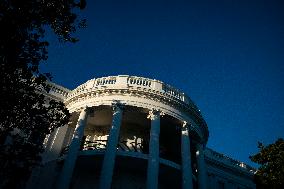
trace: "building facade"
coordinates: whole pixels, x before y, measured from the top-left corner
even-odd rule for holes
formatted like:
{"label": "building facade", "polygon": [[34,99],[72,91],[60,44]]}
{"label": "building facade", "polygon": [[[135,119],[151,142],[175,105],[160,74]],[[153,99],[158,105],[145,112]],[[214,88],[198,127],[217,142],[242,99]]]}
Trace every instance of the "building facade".
{"label": "building facade", "polygon": [[126,75],[119,75],[92,79],[72,90],[67,89],[61,86],[51,83],[51,90],[46,97],[59,100],[64,102],[72,115],[69,124],[56,130],[45,138],[45,151],[43,155],[43,166],[35,169],[28,184],[28,188],[86,189],[88,188],[113,189],[144,188],[150,189],[165,188],[201,189],[254,189],[253,176],[255,170],[247,165],[216,152],[206,147],[209,134],[208,127],[199,110],[189,97],[181,91],[158,80]]}

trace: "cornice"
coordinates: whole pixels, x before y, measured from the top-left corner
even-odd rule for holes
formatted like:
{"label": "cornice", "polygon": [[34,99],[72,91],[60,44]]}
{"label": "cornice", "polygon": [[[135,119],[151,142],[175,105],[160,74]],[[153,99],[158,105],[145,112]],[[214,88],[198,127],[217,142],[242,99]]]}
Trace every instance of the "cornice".
{"label": "cornice", "polygon": [[237,173],[243,174],[249,177],[252,177],[256,171],[257,170],[247,165],[242,162],[235,160],[229,157],[215,151],[211,149],[207,148],[206,148],[205,152],[205,156],[206,160],[218,166],[219,167],[221,166],[234,172],[239,172]]}
{"label": "cornice", "polygon": [[67,107],[71,107],[83,101],[90,99],[96,99],[114,95],[122,96],[137,97],[147,100],[148,99],[167,105],[176,109],[186,114],[199,126],[201,131],[204,136],[202,138],[204,139],[203,143],[207,142],[209,134],[207,125],[200,112],[200,111],[190,98],[186,94],[179,90],[169,85],[157,80],[153,79],[146,78],[134,76],[122,75],[117,76],[111,76],[88,80],[88,81],[82,84],[73,90],[69,90],[63,87],[54,84],[52,88],[52,93],[58,93],[58,96],[62,98]]}

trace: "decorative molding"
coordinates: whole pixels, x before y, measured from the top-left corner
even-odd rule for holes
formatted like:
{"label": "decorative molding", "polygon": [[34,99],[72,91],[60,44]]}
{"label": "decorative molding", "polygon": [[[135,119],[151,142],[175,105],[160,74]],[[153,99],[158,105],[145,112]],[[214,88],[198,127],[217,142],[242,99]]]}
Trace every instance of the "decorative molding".
{"label": "decorative molding", "polygon": [[188,126],[187,121],[183,121],[182,126],[182,128],[188,128]]}
{"label": "decorative molding", "polygon": [[[139,104],[139,107],[149,108],[149,104],[153,103],[153,101],[159,103],[159,110],[162,110],[160,115],[162,116],[166,113],[175,117],[178,119],[190,121],[190,118],[195,124],[191,125],[190,129],[198,133],[203,143],[207,142],[209,134],[208,127],[201,114],[200,111],[190,98],[183,92],[173,87],[158,80],[140,77],[124,75],[117,76],[112,76],[92,79],[72,90],[71,91],[62,87],[59,89],[65,91],[64,102],[71,112],[78,111],[78,107],[89,105],[87,106],[111,105],[113,104],[108,102],[112,98],[116,100],[120,100],[125,105],[135,106],[135,104]],[[162,106],[168,106],[167,110],[160,107]],[[138,98],[140,100],[136,103],[132,103]],[[185,117],[181,115],[187,115]],[[60,92],[59,90],[54,90]]]}
{"label": "decorative molding", "polygon": [[147,116],[147,119],[154,120],[156,119],[157,115],[159,112],[158,110],[153,109],[151,110],[150,110]]}
{"label": "decorative molding", "polygon": [[125,104],[120,102],[121,101],[116,100],[112,102],[112,108],[113,112],[117,112],[123,110],[125,106]]}
{"label": "decorative molding", "polygon": [[206,148],[204,151],[205,158],[211,162],[216,162],[214,163],[218,165],[222,164],[222,165],[231,169],[236,170],[236,169],[247,174],[251,176],[252,175],[256,172],[256,169],[253,168],[248,165],[244,164],[244,163],[233,159],[227,156],[217,152],[209,148]]}

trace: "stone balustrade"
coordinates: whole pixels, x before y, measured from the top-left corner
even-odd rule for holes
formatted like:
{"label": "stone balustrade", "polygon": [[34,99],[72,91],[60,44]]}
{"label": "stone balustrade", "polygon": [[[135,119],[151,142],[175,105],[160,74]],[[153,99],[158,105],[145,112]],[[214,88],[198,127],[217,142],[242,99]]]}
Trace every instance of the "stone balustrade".
{"label": "stone balustrade", "polygon": [[147,88],[151,88],[152,83],[151,79],[149,79],[141,77],[130,76],[129,78],[128,76],[127,83],[128,85],[135,86],[141,86]]}
{"label": "stone balustrade", "polygon": [[244,164],[244,163],[233,159],[227,156],[217,152],[211,149],[207,148],[206,147],[205,153],[206,157],[207,157],[214,160],[218,161],[230,166],[239,167],[241,169],[243,169],[249,172],[254,173],[256,172],[256,169],[248,165]]}
{"label": "stone balustrade", "polygon": [[99,86],[112,85],[116,83],[116,77],[105,77],[97,79],[94,81],[95,86]]}
{"label": "stone balustrade", "polygon": [[90,80],[83,84],[79,86],[68,94],[67,98],[69,98],[69,99],[73,97],[78,96],[83,93],[90,91],[98,90],[111,89],[128,89],[147,90],[150,92],[155,92],[159,94],[167,96],[167,97],[182,101],[183,102],[190,106],[198,111],[199,111],[195,104],[192,101],[189,97],[179,90],[169,85],[157,80],[141,77],[124,75],[121,75],[117,76],[112,76],[99,78]]}
{"label": "stone balustrade", "polygon": [[68,89],[63,87],[51,82],[48,82],[47,84],[50,88],[49,94],[52,94],[56,96],[61,96],[63,98],[67,98],[67,97],[71,91]]}
{"label": "stone balustrade", "polygon": [[[81,102],[92,99],[94,100],[98,99],[101,100],[103,96],[108,97],[117,94],[121,94],[121,97],[130,96],[141,96],[145,97],[147,96],[150,98],[144,98],[145,100],[151,99],[157,102],[162,102],[177,107],[181,107],[184,112],[184,110],[189,112],[193,115],[195,123],[201,127],[197,128],[205,134],[204,138],[208,138],[208,129],[206,124],[200,112],[200,111],[190,98],[186,94],[179,90],[169,85],[158,80],[141,77],[125,75],[120,75],[116,76],[110,76],[106,77],[96,78],[89,80],[83,84],[72,90],[67,89],[53,83],[49,83],[51,89],[48,95],[59,100],[61,100],[66,104],[68,108],[72,107],[71,111],[75,111],[77,104],[79,107]],[[176,116],[178,112],[167,112],[172,114],[170,115]]]}

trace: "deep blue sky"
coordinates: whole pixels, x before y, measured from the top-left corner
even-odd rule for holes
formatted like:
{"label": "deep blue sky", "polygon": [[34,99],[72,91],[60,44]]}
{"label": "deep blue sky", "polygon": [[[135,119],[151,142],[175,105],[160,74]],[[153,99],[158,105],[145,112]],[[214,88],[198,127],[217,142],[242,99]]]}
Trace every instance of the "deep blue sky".
{"label": "deep blue sky", "polygon": [[125,1],[107,1],[89,1],[86,10],[82,13],[88,20],[88,27],[77,33],[81,41],[74,45],[59,44],[53,36],[47,36],[50,41],[49,58],[42,70],[53,73],[55,82],[71,89],[92,78],[104,76],[121,74],[134,75],[158,79],[181,89],[188,94],[200,109],[208,125],[210,134],[208,146],[220,152],[250,164],[249,155],[257,152],[257,140],[268,144],[273,142],[279,137],[284,137],[284,7],[281,1],[242,0],[204,1],[138,1],[133,0]]}

